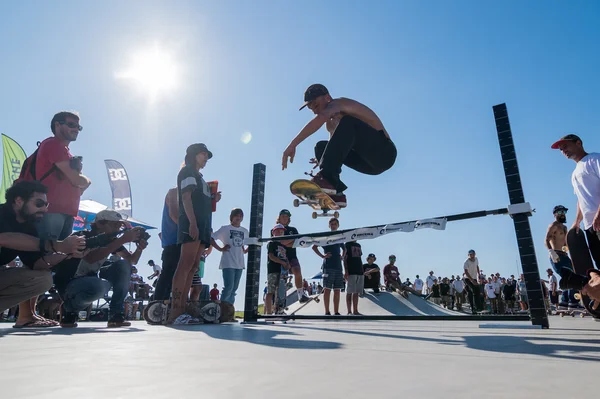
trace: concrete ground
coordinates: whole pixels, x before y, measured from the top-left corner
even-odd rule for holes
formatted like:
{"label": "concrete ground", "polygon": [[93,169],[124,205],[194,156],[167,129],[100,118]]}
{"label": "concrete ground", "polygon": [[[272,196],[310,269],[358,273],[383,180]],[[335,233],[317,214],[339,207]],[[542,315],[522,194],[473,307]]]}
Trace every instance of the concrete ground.
{"label": "concrete ground", "polygon": [[[600,371],[600,323],[588,318],[563,318],[552,316],[550,330],[532,329],[529,322],[503,322],[499,327],[487,322],[463,321],[317,321],[249,325],[235,324],[194,326],[177,328],[150,326],[140,320],[128,329],[107,329],[104,322],[83,322],[78,329],[58,329],[14,330],[9,323],[0,323],[0,385],[3,398],[207,398],[307,398],[314,397],[347,398],[441,398],[473,397],[492,398],[558,398],[594,395],[588,390]],[[575,374],[580,384],[571,383]]]}

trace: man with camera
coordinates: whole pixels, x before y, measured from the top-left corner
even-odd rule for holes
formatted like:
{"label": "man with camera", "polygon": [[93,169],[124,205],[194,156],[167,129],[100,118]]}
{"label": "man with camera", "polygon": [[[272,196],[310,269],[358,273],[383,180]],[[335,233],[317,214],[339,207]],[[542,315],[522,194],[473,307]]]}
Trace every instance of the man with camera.
{"label": "man with camera", "polygon": [[8,264],[18,257],[22,260],[24,267],[19,267],[0,269],[0,312],[19,303],[19,317],[14,327],[48,327],[56,324],[35,314],[35,307],[38,295],[45,293],[52,285],[52,276],[50,270],[53,266],[67,259],[83,255],[79,251],[85,244],[82,238],[72,236],[61,242],[55,242],[37,239],[36,223],[40,221],[46,212],[48,204],[46,195],[47,189],[42,183],[35,181],[20,181],[13,184],[6,192],[6,203],[0,206],[0,236],[20,237],[19,242],[3,239],[0,243],[2,247],[0,253],[0,265]]}
{"label": "man with camera", "polygon": [[[143,228],[125,229],[126,221],[119,213],[113,210],[107,209],[97,214],[90,231],[80,232],[87,238],[85,255],[80,262],[73,278],[65,288],[63,310],[61,314],[61,327],[72,328],[77,326],[78,312],[84,310],[95,301],[105,296],[112,287],[113,293],[110,301],[108,327],[116,327],[131,326],[130,322],[126,321],[124,313],[124,302],[129,289],[132,265],[136,265],[143,251],[147,246],[148,235]],[[123,246],[128,243],[135,243],[137,247],[133,254]],[[106,261],[112,253],[122,258],[114,262]]]}

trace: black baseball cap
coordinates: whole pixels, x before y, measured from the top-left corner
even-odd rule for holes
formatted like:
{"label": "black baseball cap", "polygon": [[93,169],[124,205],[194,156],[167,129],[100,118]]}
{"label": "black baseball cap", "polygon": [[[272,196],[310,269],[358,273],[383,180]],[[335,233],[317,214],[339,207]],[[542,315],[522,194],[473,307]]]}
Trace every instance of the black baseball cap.
{"label": "black baseball cap", "polygon": [[149,260],[148,263],[150,265],[154,265],[154,261],[153,260]]}
{"label": "black baseball cap", "polygon": [[564,136],[559,140],[552,144],[551,148],[554,149],[558,149],[561,144],[565,142],[569,141],[573,142],[582,141],[580,137],[574,134],[569,134],[565,136]]}
{"label": "black baseball cap", "polygon": [[187,147],[186,154],[188,155],[192,155],[194,156],[202,152],[206,152],[208,155],[208,159],[211,159],[213,155],[211,151],[208,150],[207,146],[203,143],[196,143]]}
{"label": "black baseball cap", "polygon": [[568,212],[568,208],[567,208],[562,205],[558,205],[553,208],[553,214],[557,212],[562,210],[566,212],[567,210]]}
{"label": "black baseball cap", "polygon": [[290,211],[286,209],[282,209],[279,214],[280,216],[282,215],[286,215],[290,217],[292,216]]}
{"label": "black baseball cap", "polygon": [[375,258],[376,258],[375,254],[371,253],[368,255],[368,258],[372,258],[370,257]]}
{"label": "black baseball cap", "polygon": [[309,102],[310,102],[323,95],[329,94],[328,89],[324,85],[320,84],[313,84],[307,88],[304,94],[304,103],[299,110],[301,110],[307,106]]}

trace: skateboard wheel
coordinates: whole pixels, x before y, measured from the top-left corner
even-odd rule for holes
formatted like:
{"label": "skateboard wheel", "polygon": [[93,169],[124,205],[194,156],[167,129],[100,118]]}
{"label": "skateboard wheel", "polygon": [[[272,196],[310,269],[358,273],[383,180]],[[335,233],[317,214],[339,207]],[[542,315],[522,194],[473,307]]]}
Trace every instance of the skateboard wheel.
{"label": "skateboard wheel", "polygon": [[294,199],[293,204],[294,207],[298,207],[300,206],[300,202],[299,199]]}
{"label": "skateboard wheel", "polygon": [[339,218],[339,212],[335,211],[333,214],[333,215],[335,218]]}
{"label": "skateboard wheel", "polygon": [[317,219],[318,215],[317,216],[317,212],[313,212],[312,214],[312,218],[315,219]]}
{"label": "skateboard wheel", "polygon": [[560,316],[561,318],[564,317],[564,313],[560,313]]}

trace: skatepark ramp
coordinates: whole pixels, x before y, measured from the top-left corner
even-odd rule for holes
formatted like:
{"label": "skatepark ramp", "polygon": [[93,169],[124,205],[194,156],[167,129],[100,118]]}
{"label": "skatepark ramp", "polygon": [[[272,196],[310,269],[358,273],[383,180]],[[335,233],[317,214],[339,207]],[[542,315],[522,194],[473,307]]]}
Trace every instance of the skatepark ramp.
{"label": "skatepark ramp", "polygon": [[[413,294],[409,294],[408,300],[395,292],[382,292],[378,294],[367,292],[364,296],[360,297],[358,305],[359,312],[364,315],[383,316],[457,316],[465,314],[459,312],[448,310]],[[318,315],[324,315],[323,294],[318,296],[322,301],[318,303],[313,300],[305,304],[297,302],[289,306],[286,312],[288,315],[292,314],[301,316]],[[340,313],[344,315],[347,313],[345,293],[341,293],[340,304]],[[331,312],[333,313],[333,292],[330,307]]]}

